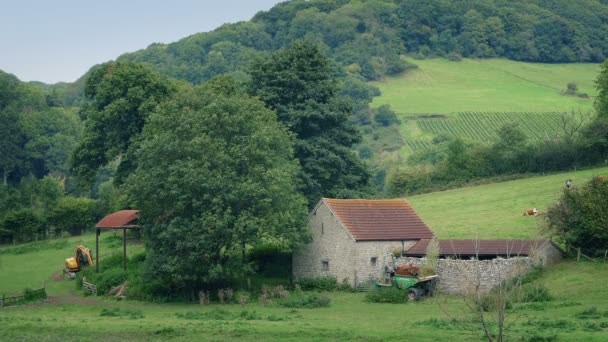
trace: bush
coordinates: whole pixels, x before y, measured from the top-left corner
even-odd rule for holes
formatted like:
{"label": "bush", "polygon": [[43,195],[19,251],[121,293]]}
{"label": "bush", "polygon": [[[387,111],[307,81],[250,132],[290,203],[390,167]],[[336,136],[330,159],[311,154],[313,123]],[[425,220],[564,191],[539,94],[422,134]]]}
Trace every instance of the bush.
{"label": "bush", "polygon": [[96,211],[96,201],[91,199],[85,198],[65,197],[60,199],[56,207],[51,212],[48,218],[49,223],[54,227],[55,231],[65,230],[66,231],[73,235],[81,234],[81,232],[89,229],[96,223],[99,217]]}
{"label": "bush", "polygon": [[545,302],[550,301],[554,298],[550,293],[548,288],[544,285],[540,284],[539,285],[529,286],[524,286],[523,288],[521,301],[529,303],[536,302]]}
{"label": "bush", "polygon": [[590,250],[585,253],[591,253],[595,250],[598,255],[602,255],[601,251],[605,251],[604,247],[608,245],[608,230],[599,228],[608,226],[608,215],[606,215],[605,207],[597,203],[608,203],[608,181],[596,178],[583,185],[570,190],[564,190],[559,200],[547,209],[547,213],[543,217],[545,228],[547,231],[558,236],[563,242],[571,246],[584,246]]}
{"label": "bush", "polygon": [[289,296],[289,298],[280,300],[277,303],[279,306],[289,308],[310,308],[329,307],[331,302],[330,298],[326,296],[315,293],[306,293],[300,292],[300,293]]}
{"label": "bush", "polygon": [[101,312],[100,311],[100,316],[107,317],[126,317],[132,319],[136,319],[143,318],[145,317],[141,310],[135,309],[125,309],[121,310],[120,308],[103,308]]}
{"label": "bush", "polygon": [[37,301],[47,299],[47,294],[45,289],[44,288],[36,290],[31,290],[33,289],[26,288],[23,293],[24,297],[24,301],[27,302]]}
{"label": "bush", "polygon": [[5,215],[4,218],[0,224],[3,228],[3,240],[15,240],[19,242],[26,242],[34,240],[38,236],[44,234],[44,221],[32,208],[22,208],[24,209],[14,210]]}
{"label": "bush", "polygon": [[295,284],[299,285],[302,290],[308,291],[312,290],[325,291],[333,291],[338,288],[337,279],[332,277],[319,277],[317,278],[306,278],[298,280]]}
{"label": "bush", "polygon": [[446,57],[448,60],[453,61],[461,61],[463,56],[458,53],[454,52],[450,52]]}
{"label": "bush", "polygon": [[397,304],[406,302],[406,293],[404,290],[393,287],[389,288],[375,289],[367,293],[364,300],[371,303],[388,303]]}
{"label": "bush", "polygon": [[399,123],[396,113],[391,109],[390,105],[382,105],[376,109],[376,114],[375,112],[374,120],[379,124],[386,127],[395,124]]}

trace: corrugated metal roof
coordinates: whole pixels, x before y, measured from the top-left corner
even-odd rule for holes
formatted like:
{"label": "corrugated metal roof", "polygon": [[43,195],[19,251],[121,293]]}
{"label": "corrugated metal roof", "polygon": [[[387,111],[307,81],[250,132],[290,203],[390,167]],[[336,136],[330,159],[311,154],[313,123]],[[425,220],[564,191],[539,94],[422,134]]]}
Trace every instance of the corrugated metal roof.
{"label": "corrugated metal roof", "polygon": [[432,232],[414,211],[406,201],[400,199],[384,200],[342,199],[337,199],[323,198],[322,200],[357,241],[370,240],[399,240],[422,239],[431,239],[434,235]]}
{"label": "corrugated metal roof", "polygon": [[[528,256],[535,250],[552,241],[547,239],[527,240],[477,240],[471,239],[469,240],[438,240],[441,256],[451,256],[455,257],[466,256]],[[403,254],[407,256],[422,256],[426,255],[426,250],[430,240],[425,239],[419,241]]]}
{"label": "corrugated metal roof", "polygon": [[96,228],[104,229],[121,228],[125,226],[132,225],[138,217],[139,210],[123,210],[112,213],[106,216],[96,224]]}

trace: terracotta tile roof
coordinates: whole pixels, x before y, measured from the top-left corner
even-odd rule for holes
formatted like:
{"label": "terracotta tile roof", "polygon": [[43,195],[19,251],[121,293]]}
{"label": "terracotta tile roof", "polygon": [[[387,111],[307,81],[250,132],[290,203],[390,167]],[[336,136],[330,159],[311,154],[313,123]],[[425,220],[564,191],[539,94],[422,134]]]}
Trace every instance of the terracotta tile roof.
{"label": "terracotta tile roof", "polygon": [[[478,240],[471,239],[467,240],[438,240],[440,248],[440,255],[456,257],[467,256],[528,256],[536,249],[551,241],[547,239],[529,240]],[[422,256],[426,255],[426,251],[429,240],[425,239],[419,241],[403,254],[407,256]]]}
{"label": "terracotta tile roof", "polygon": [[96,224],[96,228],[105,229],[119,228],[133,224],[138,217],[139,210],[122,210],[113,213],[106,216]]}
{"label": "terracotta tile roof", "polygon": [[432,232],[414,211],[406,201],[400,199],[388,200],[339,199],[335,199],[323,198],[322,200],[338,218],[338,219],[357,241],[368,240],[405,240],[428,239],[434,236]]}

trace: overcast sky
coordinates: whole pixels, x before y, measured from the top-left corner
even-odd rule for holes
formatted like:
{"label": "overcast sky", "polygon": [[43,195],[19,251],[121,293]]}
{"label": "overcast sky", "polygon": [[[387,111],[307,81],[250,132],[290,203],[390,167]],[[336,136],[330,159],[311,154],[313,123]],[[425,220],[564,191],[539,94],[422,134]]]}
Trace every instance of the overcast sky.
{"label": "overcast sky", "polygon": [[80,0],[0,0],[0,69],[13,74],[23,81],[37,80],[47,83],[72,82],[82,75],[93,65],[114,59],[126,52],[136,51],[156,42],[168,43],[198,32],[210,31],[224,23],[248,20],[259,11],[269,9],[282,0],[222,0],[218,1],[200,0],[104,0],[98,1]]}

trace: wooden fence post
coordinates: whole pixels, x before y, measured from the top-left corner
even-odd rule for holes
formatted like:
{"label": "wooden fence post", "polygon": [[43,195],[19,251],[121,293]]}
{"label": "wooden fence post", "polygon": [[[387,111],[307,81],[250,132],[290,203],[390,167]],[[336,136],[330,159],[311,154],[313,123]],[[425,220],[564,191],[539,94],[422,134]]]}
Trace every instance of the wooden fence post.
{"label": "wooden fence post", "polygon": [[577,263],[580,262],[581,251],[580,248],[581,247],[577,248]]}

